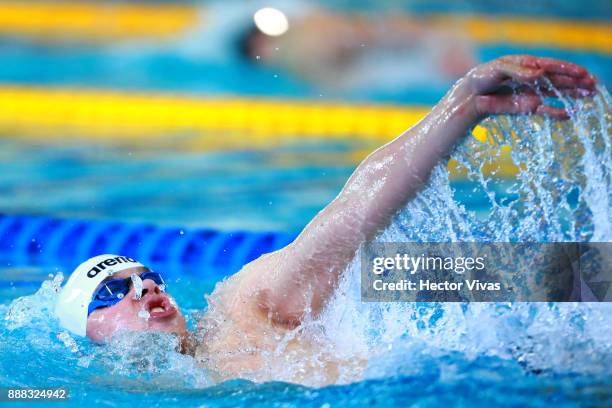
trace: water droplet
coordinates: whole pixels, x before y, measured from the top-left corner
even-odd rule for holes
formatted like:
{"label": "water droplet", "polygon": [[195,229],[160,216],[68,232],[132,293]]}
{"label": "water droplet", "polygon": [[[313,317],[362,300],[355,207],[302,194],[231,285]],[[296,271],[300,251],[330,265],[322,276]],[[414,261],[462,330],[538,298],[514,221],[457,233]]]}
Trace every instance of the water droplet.
{"label": "water droplet", "polygon": [[142,298],[143,284],[142,280],[137,274],[133,273],[130,277],[133,285],[134,291],[134,300],[139,300]]}
{"label": "water droplet", "polygon": [[64,345],[66,347],[73,353],[78,353],[79,351],[78,345],[77,345],[75,340],[71,337],[69,333],[65,332],[60,332],[57,336],[57,337]]}

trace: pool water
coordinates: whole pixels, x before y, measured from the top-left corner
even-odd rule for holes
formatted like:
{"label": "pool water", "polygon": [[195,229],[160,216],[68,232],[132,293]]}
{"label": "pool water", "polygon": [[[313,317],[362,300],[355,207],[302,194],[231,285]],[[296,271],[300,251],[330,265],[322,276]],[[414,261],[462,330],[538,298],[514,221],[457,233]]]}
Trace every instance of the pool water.
{"label": "pool water", "polygon": [[[358,89],[335,90],[312,84],[306,83],[294,74],[240,61],[220,62],[202,61],[177,54],[176,49],[154,48],[141,51],[138,44],[121,50],[78,48],[62,49],[0,42],[0,56],[13,63],[0,66],[0,81],[7,83],[46,85],[57,87],[68,86],[142,91],[146,90],[186,94],[223,95],[231,94],[272,97],[306,98],[312,100],[343,100],[372,101],[429,105],[436,103],[447,91],[453,81],[440,81],[433,77],[427,82],[404,84],[400,81],[396,87],[381,89],[374,85]],[[612,83],[612,75],[608,69],[612,56],[599,54],[546,49],[530,49],[529,53],[550,57],[570,60],[588,67],[607,86]],[[477,51],[477,61],[488,61],[503,55],[521,53],[525,50],[505,45],[482,45]]]}
{"label": "pool water", "polygon": [[[217,384],[192,358],[175,352],[176,341],[166,335],[152,334],[120,336],[107,346],[97,346],[61,330],[51,315],[63,269],[33,267],[1,269],[0,382],[7,386],[65,386],[72,392],[71,406],[93,403],[105,406],[154,405],[253,406],[443,406],[606,406],[612,404],[612,344],[610,340],[612,308],[610,303],[486,303],[474,304],[414,303],[361,303],[357,260],[348,270],[335,297],[321,316],[303,328],[316,330],[336,351],[369,359],[363,377],[321,387],[311,378],[304,386],[281,382],[254,383],[244,379]],[[452,156],[467,170],[469,186],[457,195],[443,165],[436,169],[426,189],[399,214],[380,240],[446,241],[450,240],[513,241],[611,241],[610,198],[612,190],[609,97],[603,88],[597,99],[576,105],[571,124],[560,124],[529,118],[503,118],[485,123],[496,141],[487,145],[468,138]],[[70,198],[70,183],[87,186],[91,197],[101,195],[130,169],[146,176],[153,186],[157,177],[181,182],[172,158],[138,152],[134,164],[120,159],[49,160],[49,155],[62,156],[71,150],[52,147],[33,151],[45,160],[23,165],[23,175],[32,175],[39,186],[55,186],[58,197],[75,204],[68,215],[114,216],[113,199],[144,210],[137,220],[156,220],[159,214],[181,214],[181,206],[160,204],[138,195],[132,183],[117,188],[107,206],[91,209]],[[292,200],[253,215],[253,228],[298,228],[339,189],[351,166],[348,162],[331,161],[318,166],[299,167],[289,171],[272,159],[270,174],[283,182],[289,180],[316,185],[320,192],[309,207],[291,206]],[[170,291],[176,295],[192,326],[207,303],[201,294],[211,292],[215,283],[202,277],[202,271],[187,270],[170,280]],[[505,181],[481,174],[482,163],[499,154],[504,144],[512,145],[513,159],[523,169],[515,179]],[[222,184],[199,177],[215,166],[200,156],[184,176],[202,189],[183,189],[191,201]],[[275,189],[267,180],[259,180],[246,168],[247,176],[235,184],[243,205],[261,205],[263,200],[258,188]],[[20,176],[13,174],[5,177],[4,189],[36,211],[48,211],[54,200],[29,200],[20,187]],[[211,222],[196,205],[194,211],[180,216],[184,222]],[[174,182],[164,182],[148,192],[173,194]],[[275,153],[222,153],[240,163],[240,154],[263,155],[265,164]],[[295,210],[292,225],[281,217],[285,208]],[[291,375],[291,364],[278,371],[278,379]],[[53,171],[45,172],[30,170],[47,162]]]}
{"label": "pool water", "polygon": [[[2,347],[0,351],[0,380],[4,386],[62,386],[71,390],[69,405],[76,406],[92,403],[103,406],[132,406],[137,403],[158,406],[196,405],[209,407],[254,406],[422,406],[547,406],[554,404],[564,407],[608,405],[612,399],[609,365],[612,361],[610,344],[601,344],[595,349],[591,342],[609,338],[609,304],[517,305],[487,304],[472,308],[459,305],[441,310],[439,306],[422,304],[402,319],[421,332],[421,338],[403,335],[390,344],[383,342],[374,345],[379,351],[369,364],[365,379],[359,382],[315,388],[280,382],[256,383],[238,379],[215,385],[205,370],[198,367],[193,360],[174,351],[173,342],[162,336],[138,336],[120,339],[104,347],[93,345],[89,341],[72,337],[58,328],[50,313],[56,293],[49,279],[36,294],[0,307]],[[171,282],[170,287],[192,323],[203,300],[197,294],[211,289],[204,283],[197,280],[188,281]],[[464,331],[456,338],[448,331],[436,329],[435,314],[440,321],[445,313],[458,331],[461,324],[468,324],[471,331]],[[496,327],[496,335],[512,332],[511,343],[506,347],[490,337],[491,324]],[[451,351],[437,347],[450,341],[462,342],[463,350]],[[494,355],[502,348],[516,355],[512,357]],[[555,364],[568,363],[564,359],[574,360],[575,366],[561,368]],[[561,343],[557,336],[571,329],[571,337],[564,335]],[[541,353],[546,362],[538,362],[536,355]],[[578,360],[566,353],[579,354]],[[386,313],[393,314],[392,306]]]}
{"label": "pool water", "polygon": [[[190,357],[176,353],[174,339],[161,335],[124,335],[104,347],[70,335],[58,326],[52,312],[61,278],[71,272],[60,266],[0,260],[0,387],[66,387],[70,394],[69,407],[188,406],[217,407],[252,406],[302,407],[392,406],[541,407],[612,406],[612,307],[610,303],[361,304],[358,263],[352,265],[325,313],[305,328],[322,333],[332,348],[343,354],[369,358],[363,377],[321,387],[309,378],[304,386],[281,381],[258,383],[241,378],[219,384]],[[67,139],[58,143],[24,142],[15,134],[0,138],[0,212],[231,230],[297,232],[339,192],[359,157],[376,146],[347,142],[298,143],[273,149],[220,152],[191,152],[75,143]],[[402,241],[611,241],[612,153],[610,134],[610,99],[604,88],[599,98],[577,108],[570,125],[559,126],[543,120],[502,118],[486,123],[497,142],[486,146],[469,139],[453,154],[469,177],[450,180],[444,167],[437,168],[427,188],[399,214],[379,240]],[[422,104],[434,104],[446,91],[450,83],[429,81],[391,89],[330,90],[302,80],[294,74],[236,60],[216,61],[184,53],[189,38],[170,44],[128,42],[113,46],[51,46],[1,39],[0,83],[95,88],[211,95],[237,95]],[[483,12],[610,19],[609,0],[512,3],[497,0],[384,2],[336,0],[325,5],[341,9]],[[196,266],[173,265],[169,286],[193,328],[218,280]],[[589,67],[605,86],[612,83],[611,56],[574,50],[530,49],[530,53],[572,60]],[[516,178],[482,177],[481,164],[498,155],[503,144],[512,144],[514,161],[525,169]],[[475,58],[485,61],[504,54],[526,52],[522,47],[500,44],[479,45]],[[279,379],[291,375],[290,364],[278,372]]]}
{"label": "pool water", "polygon": [[[302,144],[271,150],[215,152],[153,151],[98,146],[94,149],[89,145],[30,145],[5,139],[0,139],[0,207],[4,213],[49,214],[66,217],[106,219],[174,225],[197,226],[224,229],[299,231],[309,219],[337,194],[355,166],[352,154],[359,145],[343,144]],[[242,219],[235,216],[242,213],[253,215]]]}
{"label": "pool water", "polygon": [[[157,224],[206,227],[228,230],[276,231],[299,232],[314,215],[337,195],[356,165],[356,160],[364,157],[363,150],[377,147],[354,142],[331,143],[325,142],[297,143],[273,149],[218,152],[192,152],[165,150],[162,155],[158,150],[98,146],[94,149],[87,144],[64,146],[53,144],[28,144],[0,138],[0,210],[5,213],[28,214],[51,214],[62,217],[120,220],[130,222],[152,222]],[[473,191],[475,186],[469,180],[453,179],[457,199],[475,211],[488,209],[487,197]],[[500,185],[497,193],[509,195]],[[251,215],[243,219],[235,216],[242,213]]]}

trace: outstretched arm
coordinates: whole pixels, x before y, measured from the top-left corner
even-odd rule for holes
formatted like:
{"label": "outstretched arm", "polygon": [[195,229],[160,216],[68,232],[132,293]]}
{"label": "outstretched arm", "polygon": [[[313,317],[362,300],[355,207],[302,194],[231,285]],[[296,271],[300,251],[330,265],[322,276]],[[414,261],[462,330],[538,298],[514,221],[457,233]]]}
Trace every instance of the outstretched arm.
{"label": "outstretched arm", "polygon": [[568,117],[565,110],[544,105],[534,89],[548,93],[546,77],[554,86],[572,96],[587,96],[594,92],[595,80],[584,68],[564,61],[528,56],[507,56],[477,67],[460,80],[424,119],[392,141],[373,152],[356,169],[339,195],[310,222],[294,242],[281,250],[264,256],[246,266],[240,274],[242,295],[248,296],[258,308],[277,324],[297,325],[306,313],[317,314],[332,294],[342,273],[353,258],[360,245],[371,239],[388,226],[392,218],[425,184],[437,163],[448,155],[459,140],[485,116],[493,114],[514,114],[531,113],[542,114],[561,119]]}

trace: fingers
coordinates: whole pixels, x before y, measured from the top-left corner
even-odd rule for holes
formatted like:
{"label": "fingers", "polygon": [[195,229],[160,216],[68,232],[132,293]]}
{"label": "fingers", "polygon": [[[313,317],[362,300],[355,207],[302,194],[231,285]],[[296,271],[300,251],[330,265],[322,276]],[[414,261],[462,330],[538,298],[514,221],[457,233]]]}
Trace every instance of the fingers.
{"label": "fingers", "polygon": [[541,104],[541,99],[536,95],[483,95],[476,98],[476,107],[479,113],[486,114],[502,114],[507,113],[511,114],[526,113],[533,113]]}
{"label": "fingers", "polygon": [[583,77],[574,77],[566,75],[560,74],[552,74],[547,76],[547,77],[555,87],[562,89],[565,88],[578,88],[588,90],[595,90],[596,83],[596,79],[592,75],[588,75]]}
{"label": "fingers", "polygon": [[[510,83],[507,88],[506,94],[530,94],[551,97],[559,97],[560,95],[577,99],[594,96],[596,92],[596,88],[589,89],[568,87],[566,88],[558,86],[552,87],[548,84],[527,85],[523,85],[516,87],[512,87]],[[500,94],[500,91],[495,93]]]}
{"label": "fingers", "polygon": [[575,64],[550,58],[543,58],[528,56],[508,56],[499,58],[494,67],[497,74],[498,87],[496,93],[503,92],[504,87],[510,87],[515,91],[524,92],[528,88],[536,89],[544,96],[558,96],[559,91],[566,96],[579,98],[589,96],[593,96],[596,92],[597,79],[589,74],[586,69]]}
{"label": "fingers", "polygon": [[588,72],[585,68],[573,63],[553,58],[537,57],[529,55],[518,55],[516,56],[509,56],[501,58],[503,61],[513,63],[523,67],[534,69],[541,69],[548,74],[558,74],[573,77],[581,77],[588,76]]}
{"label": "fingers", "polygon": [[535,113],[540,115],[552,117],[560,120],[564,120],[569,118],[569,114],[565,109],[561,108],[557,108],[546,105],[541,105],[537,108]]}
{"label": "fingers", "polygon": [[[502,97],[516,92],[527,99],[537,93],[541,96],[561,97],[561,95],[576,98],[592,96],[596,93],[597,82],[594,76],[590,75],[586,69],[576,64],[551,58],[543,58],[526,55],[501,57],[490,63],[482,65],[471,71],[468,75],[473,92],[477,95]],[[556,110],[543,109],[544,113],[556,117],[561,114]],[[503,113],[521,113],[524,111],[512,112],[512,107],[508,106],[509,111],[503,110]],[[509,99],[498,99],[500,103]],[[483,103],[489,100],[485,98]]]}
{"label": "fingers", "polygon": [[565,109],[543,105],[541,98],[537,95],[533,94],[518,94],[516,95],[481,95],[476,98],[476,109],[481,115],[502,114],[524,114],[533,113],[548,116],[559,119],[567,119],[568,115]]}
{"label": "fingers", "polygon": [[583,77],[588,75],[588,71],[584,68],[576,64],[565,61],[555,59],[551,58],[536,58],[536,65],[544,69],[548,73],[553,74],[557,74],[566,75],[572,77]]}

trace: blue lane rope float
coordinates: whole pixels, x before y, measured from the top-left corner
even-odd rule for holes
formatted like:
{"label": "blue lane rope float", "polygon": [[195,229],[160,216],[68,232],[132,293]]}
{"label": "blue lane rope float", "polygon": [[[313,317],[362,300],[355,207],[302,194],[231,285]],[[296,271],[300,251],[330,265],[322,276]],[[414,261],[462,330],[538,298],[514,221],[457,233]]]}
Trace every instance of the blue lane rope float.
{"label": "blue lane rope float", "polygon": [[191,273],[217,279],[237,271],[245,264],[265,253],[281,248],[292,241],[297,234],[282,232],[221,231],[211,229],[159,226],[148,224],[93,220],[67,219],[39,216],[0,214],[0,266],[37,265],[56,266],[70,270],[87,258],[104,253],[116,253],[134,258],[154,268],[160,267],[170,272]]}

